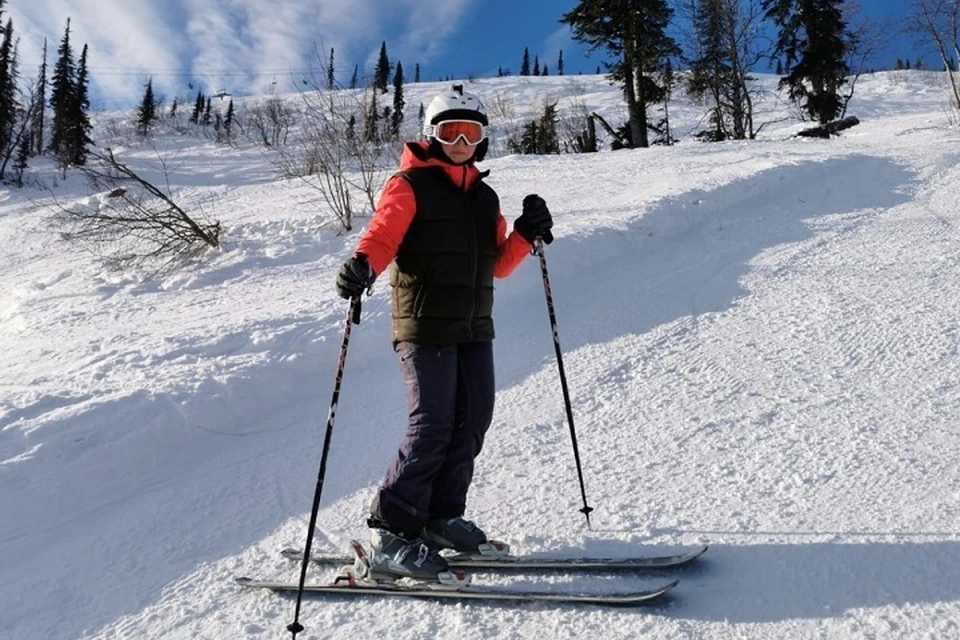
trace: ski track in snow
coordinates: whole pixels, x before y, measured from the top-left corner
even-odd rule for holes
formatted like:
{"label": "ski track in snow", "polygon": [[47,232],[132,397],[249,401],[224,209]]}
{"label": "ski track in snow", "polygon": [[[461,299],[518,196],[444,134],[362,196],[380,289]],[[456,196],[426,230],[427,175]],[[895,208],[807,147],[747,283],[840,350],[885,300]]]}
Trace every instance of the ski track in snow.
{"label": "ski track in snow", "polygon": [[[927,74],[887,73],[861,79],[851,110],[865,122],[832,142],[787,139],[797,124],[775,126],[755,143],[698,144],[582,156],[492,158],[484,163],[512,221],[526,192],[541,193],[555,212],[557,240],[546,252],[594,528],[586,531],[537,260],[531,258],[497,288],[498,406],[472,489],[469,515],[520,551],[617,556],[708,542],[709,554],[683,571],[639,576],[481,576],[477,580],[557,588],[651,586],[676,574],[682,584],[662,603],[633,610],[355,599],[304,600],[302,638],[938,638],[960,637],[960,590],[952,568],[960,564],[960,480],[954,455],[960,435],[958,350],[960,133],[945,124],[943,91]],[[0,202],[0,345],[0,639],[279,639],[293,616],[293,599],[234,586],[236,575],[296,580],[298,568],[276,552],[303,544],[346,307],[332,292],[332,278],[358,237],[333,233],[301,184],[275,181],[261,151],[169,140],[176,186],[184,199],[225,223],[226,250],[172,275],[150,281],[116,273],[59,243],[45,227],[46,196],[8,192]],[[352,336],[314,548],[341,552],[350,538],[364,535],[364,510],[403,431],[403,394],[389,340],[389,286],[380,282]],[[619,91],[593,77],[481,80],[476,91],[511,96],[525,118],[543,93],[579,98],[612,117],[618,113]],[[699,110],[682,102],[673,113],[682,132],[695,127]],[[155,152],[133,148],[124,151],[146,171],[158,171]],[[59,186],[63,198],[81,198],[82,184],[69,178]],[[439,85],[412,86],[410,105],[439,89]],[[329,575],[311,567],[313,582]]]}

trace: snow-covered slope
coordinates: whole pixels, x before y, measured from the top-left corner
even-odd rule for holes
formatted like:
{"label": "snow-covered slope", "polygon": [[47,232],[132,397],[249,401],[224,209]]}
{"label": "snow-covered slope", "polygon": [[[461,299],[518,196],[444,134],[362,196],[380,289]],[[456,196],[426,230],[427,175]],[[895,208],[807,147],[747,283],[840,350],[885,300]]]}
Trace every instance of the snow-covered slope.
{"label": "snow-covered slope", "polygon": [[[946,94],[933,74],[900,72],[862,78],[851,111],[865,122],[832,142],[790,139],[797,123],[772,124],[757,141],[706,145],[685,139],[674,147],[551,157],[499,155],[483,163],[511,221],[525,193],[541,193],[555,214],[557,241],[546,249],[594,527],[585,529],[538,265],[532,258],[497,287],[498,405],[469,504],[469,515],[519,551],[624,555],[697,543],[712,545],[700,564],[677,574],[682,583],[666,603],[638,610],[354,600],[305,601],[302,638],[960,638],[960,476],[955,455],[960,439],[960,287],[960,131],[948,126]],[[170,180],[179,197],[225,223],[226,249],[172,275],[149,281],[112,272],[50,231],[44,190],[0,190],[0,639],[252,639],[289,637],[293,600],[237,588],[234,575],[296,580],[297,568],[276,552],[304,541],[346,306],[333,292],[332,279],[362,230],[338,237],[301,184],[274,180],[272,166],[257,148],[229,148],[169,135],[155,144],[178,159]],[[404,429],[403,393],[389,339],[389,287],[380,283],[353,333],[322,503],[316,549],[341,552],[351,537],[364,536],[365,507]],[[531,115],[548,95],[622,120],[619,91],[598,77],[483,79],[472,90],[511,107],[514,124]],[[511,578],[563,588],[654,584],[664,576],[555,576]],[[685,102],[671,109],[681,135],[696,129],[701,110]],[[123,159],[147,172],[157,154],[146,147],[124,149]],[[82,197],[83,185],[72,178],[53,187],[60,198]],[[440,85],[410,86],[407,104],[425,101]],[[771,97],[762,111],[772,121],[785,110]]]}

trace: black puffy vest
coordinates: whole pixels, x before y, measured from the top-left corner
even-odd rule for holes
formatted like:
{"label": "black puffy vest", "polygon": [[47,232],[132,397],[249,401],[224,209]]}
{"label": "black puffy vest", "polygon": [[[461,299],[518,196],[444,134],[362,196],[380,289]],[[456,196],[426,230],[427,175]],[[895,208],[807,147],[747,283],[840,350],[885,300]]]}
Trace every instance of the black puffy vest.
{"label": "black puffy vest", "polygon": [[497,254],[497,223],[500,202],[494,190],[480,179],[466,191],[455,185],[441,168],[416,168],[396,174],[411,184],[416,200],[416,213],[401,243],[391,268],[393,340],[444,344],[492,340],[495,335],[492,316],[494,270]]}

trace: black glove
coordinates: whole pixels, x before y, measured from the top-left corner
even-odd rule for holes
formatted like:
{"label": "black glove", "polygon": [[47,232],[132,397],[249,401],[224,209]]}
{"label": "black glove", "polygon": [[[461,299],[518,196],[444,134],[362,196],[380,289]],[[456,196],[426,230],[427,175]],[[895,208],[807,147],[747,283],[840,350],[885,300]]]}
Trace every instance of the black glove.
{"label": "black glove", "polygon": [[370,267],[364,254],[357,254],[345,262],[341,268],[336,280],[336,289],[341,298],[348,299],[359,296],[371,286],[376,278],[376,275]]}
{"label": "black glove", "polygon": [[524,197],[522,214],[514,221],[514,229],[526,240],[532,244],[538,237],[548,244],[552,243],[553,237],[550,231],[553,225],[552,217],[543,198],[535,194],[531,194]]}

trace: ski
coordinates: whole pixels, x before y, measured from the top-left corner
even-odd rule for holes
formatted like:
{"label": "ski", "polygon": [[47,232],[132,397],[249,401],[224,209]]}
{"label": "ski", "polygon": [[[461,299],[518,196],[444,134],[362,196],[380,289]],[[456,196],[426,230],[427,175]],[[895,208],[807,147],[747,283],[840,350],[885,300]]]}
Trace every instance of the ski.
{"label": "ski", "polygon": [[[330,584],[313,584],[304,586],[304,592],[321,596],[391,596],[434,599],[523,602],[540,602],[558,604],[585,604],[622,607],[636,606],[650,603],[665,595],[679,583],[678,579],[653,589],[624,592],[604,593],[567,593],[547,591],[532,591],[492,586],[467,586],[456,588],[405,586],[392,583],[369,583],[349,580]],[[257,580],[243,577],[236,579],[237,584],[247,588],[264,589],[276,592],[297,592],[299,587],[298,583]]]}
{"label": "ski", "polygon": [[[501,571],[505,570],[528,571],[642,571],[678,568],[692,562],[704,554],[709,547],[702,545],[681,553],[656,556],[627,557],[623,558],[593,557],[554,558],[535,556],[515,556],[511,555],[487,557],[468,555],[457,555],[447,556],[448,563],[454,568],[477,571]],[[353,558],[348,556],[319,556],[313,555],[310,561],[320,565],[345,565],[353,562]],[[292,560],[302,561],[302,551],[288,548],[281,551],[282,556]]]}

